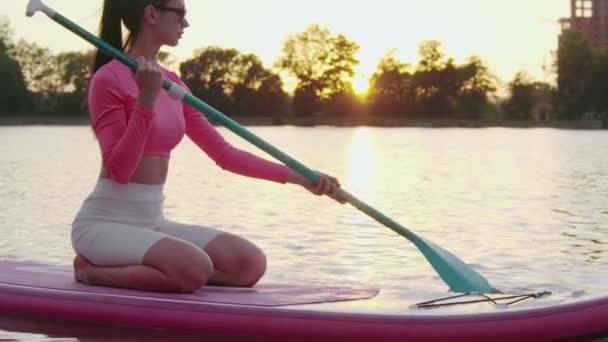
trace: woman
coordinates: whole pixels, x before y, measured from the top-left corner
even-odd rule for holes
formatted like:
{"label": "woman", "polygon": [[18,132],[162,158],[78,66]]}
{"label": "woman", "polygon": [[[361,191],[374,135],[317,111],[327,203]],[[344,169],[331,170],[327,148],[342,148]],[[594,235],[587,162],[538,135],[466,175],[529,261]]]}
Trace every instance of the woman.
{"label": "woman", "polygon": [[84,202],[73,223],[72,243],[77,255],[74,261],[75,277],[80,282],[97,285],[170,292],[192,292],[207,284],[237,286],[254,286],[266,271],[266,259],[262,251],[249,241],[235,235],[210,228],[173,222],[163,217],[163,185],[166,179],[171,150],[178,144],[185,134],[192,140],[223,169],[239,174],[275,182],[299,184],[317,195],[327,195],[343,203],[337,195],[339,182],[334,178],[321,173],[321,180],[316,186],[285,166],[258,157],[233,147],[225,141],[208,121],[194,109],[170,98],[166,92],[160,92],[163,77],[186,88],[177,75],[159,66],[156,58],[162,45],[175,46],[188,26],[183,0],[105,0],[100,28],[100,38],[122,50],[121,20],[130,33],[126,43],[126,54],[138,61],[138,68],[135,74],[119,62],[97,52],[88,98],[92,124],[102,152],[102,170],[96,187]]}

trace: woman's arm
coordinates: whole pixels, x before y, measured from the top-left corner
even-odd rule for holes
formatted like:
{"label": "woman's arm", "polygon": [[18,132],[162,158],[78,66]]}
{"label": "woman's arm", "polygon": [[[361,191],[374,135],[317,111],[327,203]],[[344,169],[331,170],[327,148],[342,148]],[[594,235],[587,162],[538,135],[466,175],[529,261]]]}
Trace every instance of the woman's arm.
{"label": "woman's arm", "polygon": [[120,91],[120,81],[116,74],[109,68],[100,69],[94,76],[90,85],[88,97],[93,129],[97,137],[101,149],[103,164],[109,176],[118,183],[124,184],[128,183],[140,162],[143,154],[154,115],[153,108],[157,93],[156,88],[160,89],[160,71],[151,66],[145,64],[141,59],[137,61],[141,64],[135,76],[138,86],[141,82],[147,86],[140,86],[141,90],[137,100],[133,98],[127,98]]}
{"label": "woman's arm", "polygon": [[[186,122],[186,134],[208,155],[222,168],[235,173],[251,177],[269,180],[280,183],[290,183],[300,185],[316,195],[327,195],[341,203],[345,203],[345,200],[339,197],[340,182],[334,177],[319,173],[321,177],[318,184],[314,184],[285,165],[270,161],[256,156],[250,153],[236,148],[226,141],[199,111],[184,103],[183,110]],[[187,86],[175,75],[177,81],[187,92],[191,93]]]}
{"label": "woman's arm", "polygon": [[225,140],[210,122],[195,109],[187,105],[184,105],[184,112],[186,123],[186,135],[213,160],[223,169],[238,174],[249,177],[267,180],[279,183],[286,183],[289,168],[282,164],[267,160],[235,147]]}

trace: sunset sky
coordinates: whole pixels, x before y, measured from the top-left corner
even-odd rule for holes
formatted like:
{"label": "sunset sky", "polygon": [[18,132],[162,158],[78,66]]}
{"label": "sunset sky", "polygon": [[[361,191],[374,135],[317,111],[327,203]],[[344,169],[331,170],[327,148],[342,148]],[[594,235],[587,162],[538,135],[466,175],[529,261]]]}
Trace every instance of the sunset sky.
{"label": "sunset sky", "polygon": [[[442,42],[448,55],[460,62],[472,54],[480,55],[490,66],[492,71],[505,82],[510,81],[518,70],[524,70],[537,80],[553,81],[550,70],[545,71],[543,66],[551,66],[559,32],[558,18],[569,16],[569,0],[378,0],[372,1],[316,0],[299,1],[289,0],[186,0],[190,25],[178,47],[164,49],[175,55],[179,62],[190,57],[196,49],[210,45],[233,48],[260,56],[266,66],[271,66],[280,54],[283,42],[289,34],[303,31],[311,23],[325,24],[333,33],[340,33],[362,46],[357,56],[361,62],[358,71],[360,80],[369,77],[375,69],[379,58],[392,48],[397,49],[397,56],[404,61],[416,64],[418,44],[423,40],[436,39]],[[23,38],[56,51],[89,49],[86,42],[39,14],[32,18],[25,18],[26,0],[6,1],[0,14],[8,18],[17,38]],[[91,32],[96,32],[101,11],[102,0],[45,0],[48,5]]]}

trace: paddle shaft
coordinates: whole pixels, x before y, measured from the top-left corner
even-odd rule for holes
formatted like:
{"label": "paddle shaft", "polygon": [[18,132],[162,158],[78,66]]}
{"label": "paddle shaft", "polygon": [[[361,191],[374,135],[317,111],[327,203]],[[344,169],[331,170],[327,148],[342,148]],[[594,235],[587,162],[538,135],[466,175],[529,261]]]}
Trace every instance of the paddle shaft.
{"label": "paddle shaft", "polygon": [[[472,292],[490,292],[491,288],[487,281],[460,260],[437,246],[423,239],[369,205],[341,188],[339,196],[347,200],[350,204],[392,230],[414,243],[441,277],[453,291]],[[320,177],[317,173],[264,140],[196,97],[185,92],[183,88],[163,78],[162,87],[174,98],[179,99],[200,111],[208,117],[221,124],[233,132],[283,163],[316,185],[319,181]],[[30,0],[26,14],[31,17],[36,11],[42,11],[53,20],[100,49],[112,57],[120,61],[135,71],[137,67],[137,62],[113,46],[91,34],[60,14],[43,4],[41,0]]]}

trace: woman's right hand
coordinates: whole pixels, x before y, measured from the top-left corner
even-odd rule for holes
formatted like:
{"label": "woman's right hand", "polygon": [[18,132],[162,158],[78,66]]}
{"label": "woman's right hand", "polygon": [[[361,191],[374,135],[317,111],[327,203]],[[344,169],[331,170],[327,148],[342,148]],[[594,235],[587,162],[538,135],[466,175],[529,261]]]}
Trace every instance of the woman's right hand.
{"label": "woman's right hand", "polygon": [[160,91],[162,83],[162,76],[160,67],[157,63],[147,60],[142,55],[136,59],[138,65],[134,77],[139,90],[138,100],[137,101],[138,105],[150,110],[154,108],[155,101]]}
{"label": "woman's right hand", "polygon": [[287,177],[287,183],[291,183],[300,185],[312,193],[319,196],[326,195],[342,204],[346,204],[347,199],[342,197],[339,190],[341,186],[337,178],[317,171],[317,172],[320,177],[318,183],[314,184],[308,179],[291,169],[289,169]]}

